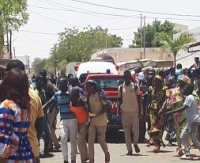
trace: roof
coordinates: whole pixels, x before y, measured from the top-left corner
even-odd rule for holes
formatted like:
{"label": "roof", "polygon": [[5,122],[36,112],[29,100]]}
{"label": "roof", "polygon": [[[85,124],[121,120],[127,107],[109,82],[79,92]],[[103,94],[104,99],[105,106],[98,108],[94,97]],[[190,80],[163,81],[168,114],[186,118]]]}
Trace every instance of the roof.
{"label": "roof", "polygon": [[[126,64],[130,64],[139,62],[137,61],[139,60],[130,60],[132,61],[120,62],[115,64],[119,66]],[[146,62],[152,60],[150,59],[142,59],[139,61],[143,62]]]}

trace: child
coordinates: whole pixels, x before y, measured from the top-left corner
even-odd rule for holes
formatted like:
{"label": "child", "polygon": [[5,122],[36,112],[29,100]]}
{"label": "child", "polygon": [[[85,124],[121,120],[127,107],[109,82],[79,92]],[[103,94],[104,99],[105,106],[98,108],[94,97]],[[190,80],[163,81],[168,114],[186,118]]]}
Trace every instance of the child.
{"label": "child", "polygon": [[182,131],[180,135],[181,142],[183,145],[185,149],[185,153],[182,157],[181,155],[181,159],[190,159],[192,158],[190,154],[189,144],[188,137],[190,137],[192,123],[196,122],[200,122],[200,115],[198,111],[198,109],[197,102],[195,98],[192,94],[192,93],[194,89],[193,85],[189,84],[185,86],[183,90],[185,91],[183,93],[186,97],[184,103],[182,107],[176,110],[167,112],[167,114],[174,113],[186,110],[186,121],[187,121],[186,125]]}
{"label": "child", "polygon": [[87,132],[86,125],[88,121],[89,118],[86,103],[86,98],[84,92],[81,88],[76,86],[72,88],[70,96],[70,110],[76,115],[78,122],[78,140],[77,140],[81,158],[81,163],[86,163],[86,160],[87,162],[89,156],[88,151],[88,149],[86,143],[86,136]]}

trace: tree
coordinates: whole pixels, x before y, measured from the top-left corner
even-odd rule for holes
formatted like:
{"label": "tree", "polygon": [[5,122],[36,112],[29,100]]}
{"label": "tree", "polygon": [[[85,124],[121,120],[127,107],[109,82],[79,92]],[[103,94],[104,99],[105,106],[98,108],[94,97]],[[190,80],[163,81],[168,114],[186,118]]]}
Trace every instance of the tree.
{"label": "tree", "polygon": [[94,50],[106,48],[119,47],[123,46],[122,45],[122,38],[115,35],[108,34],[107,29],[104,29],[99,26],[95,28],[93,28],[89,26],[89,27],[85,28],[84,31],[78,31],[80,30],[74,28],[72,29],[65,29],[65,31],[59,34],[59,42],[57,45],[53,47],[51,55],[56,56],[56,57],[59,61],[65,59],[68,63],[73,61],[76,62],[88,61],[90,58],[92,53],[94,53]]}
{"label": "tree", "polygon": [[40,70],[45,68],[46,60],[46,59],[35,58],[32,64],[32,66],[34,69],[36,74],[38,74]]}
{"label": "tree", "polygon": [[140,68],[144,68],[147,67],[152,66],[153,62],[152,60],[145,61],[145,62],[139,59],[136,59]]}
{"label": "tree", "polygon": [[160,45],[164,52],[168,52],[173,54],[174,60],[174,66],[176,66],[176,57],[178,53],[180,50],[184,50],[184,52],[187,48],[186,49],[186,44],[188,44],[193,41],[194,41],[194,37],[193,34],[189,33],[185,33],[187,32],[183,33],[176,39],[172,39],[174,38],[172,37],[171,36],[164,33],[160,34],[157,38],[157,41],[158,39]]}
{"label": "tree", "polygon": [[134,39],[129,47],[132,48],[137,47],[141,47],[141,31],[144,36],[144,30],[145,32],[145,46],[148,47],[160,47],[160,45],[158,39],[157,41],[155,36],[157,36],[161,33],[165,33],[169,35],[169,36],[173,36],[176,32],[174,29],[174,24],[166,20],[163,24],[159,21],[155,20],[152,24],[153,25],[148,24],[145,29],[144,26],[142,29],[140,28],[137,29],[137,32],[134,32]]}
{"label": "tree", "polygon": [[27,12],[26,13],[27,7],[27,0],[1,0],[0,3],[0,55],[2,51],[3,53],[4,39],[4,35],[7,30],[18,30],[22,25],[26,24],[28,20],[28,16],[29,16]]}

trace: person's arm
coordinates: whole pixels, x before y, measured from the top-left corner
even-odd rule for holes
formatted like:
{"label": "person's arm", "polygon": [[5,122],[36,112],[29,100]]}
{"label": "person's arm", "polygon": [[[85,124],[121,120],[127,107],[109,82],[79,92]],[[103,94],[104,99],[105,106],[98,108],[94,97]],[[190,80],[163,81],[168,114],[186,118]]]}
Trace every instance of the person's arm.
{"label": "person's arm", "polygon": [[139,85],[136,90],[137,99],[138,105],[138,111],[141,116],[143,115],[143,108],[142,99],[140,94],[140,90]]}
{"label": "person's arm", "polygon": [[184,105],[183,106],[177,109],[172,111],[169,111],[165,114],[171,114],[183,111],[189,106]]}
{"label": "person's arm", "polygon": [[122,104],[122,93],[121,89],[123,88],[121,88],[122,86],[121,84],[118,88],[118,105],[117,109],[119,110]]}
{"label": "person's arm", "polygon": [[167,98],[164,102],[162,107],[158,112],[159,115],[163,113],[163,111],[164,113],[167,107]]}
{"label": "person's arm", "polygon": [[36,104],[32,107],[36,107],[33,109],[37,110],[37,115],[35,116],[37,116],[35,124],[36,131],[37,133],[37,137],[39,141],[42,136],[42,134],[44,130],[43,121],[44,123],[44,114],[42,106],[42,103],[38,95],[34,97],[36,98],[32,100],[35,100],[35,102],[34,104]]}
{"label": "person's arm", "polygon": [[195,65],[195,64],[192,65],[188,68],[191,69],[196,66]]}
{"label": "person's arm", "polygon": [[52,108],[56,107],[57,102],[55,100],[51,99],[47,102],[47,103],[43,105],[43,108],[44,112],[48,112],[46,111],[51,107]]}

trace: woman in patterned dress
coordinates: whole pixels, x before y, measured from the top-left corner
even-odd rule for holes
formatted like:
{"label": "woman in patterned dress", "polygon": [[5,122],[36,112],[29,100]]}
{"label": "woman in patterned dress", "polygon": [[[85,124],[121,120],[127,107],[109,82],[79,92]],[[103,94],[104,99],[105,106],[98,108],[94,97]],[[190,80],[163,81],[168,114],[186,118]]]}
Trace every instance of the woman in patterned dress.
{"label": "woman in patterned dress", "polygon": [[28,92],[29,88],[28,79],[26,72],[19,69],[13,69],[6,73],[6,74],[0,87],[0,126],[0,157],[2,162],[11,163],[33,163],[35,162],[30,143],[29,143],[27,135],[27,131],[30,125],[30,98]]}
{"label": "woman in patterned dress", "polygon": [[159,114],[159,110],[161,109],[166,98],[165,93],[166,95],[165,90],[163,87],[162,78],[158,75],[154,77],[153,82],[153,86],[149,88],[150,93],[149,95],[148,102],[149,106],[150,114],[149,113],[151,126],[149,133],[149,145],[154,145],[155,147],[156,148],[152,151],[156,153],[160,151],[160,146],[163,145],[164,145],[162,138],[164,129],[164,114]]}
{"label": "woman in patterned dress", "polygon": [[[172,89],[169,89],[166,93],[167,98],[168,96],[168,101],[166,104],[167,109],[176,110],[176,109],[181,107],[182,106],[184,101],[184,97],[182,93],[183,88],[186,84],[190,84],[191,82],[190,78],[184,75],[181,75],[178,81],[177,87]],[[183,152],[181,147],[180,134],[183,128],[185,127],[186,123],[186,118],[185,111],[181,112],[180,112],[173,114],[174,121],[174,125],[176,133],[176,138],[178,146],[177,151],[179,156],[183,155]],[[198,100],[199,98],[195,91],[193,93],[194,95],[197,99]]]}

